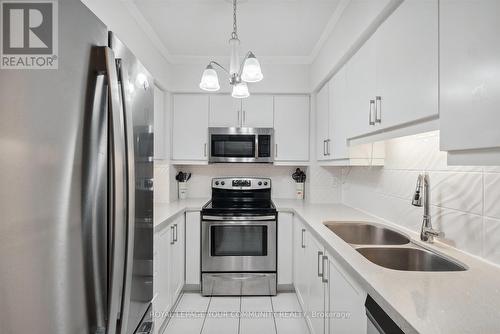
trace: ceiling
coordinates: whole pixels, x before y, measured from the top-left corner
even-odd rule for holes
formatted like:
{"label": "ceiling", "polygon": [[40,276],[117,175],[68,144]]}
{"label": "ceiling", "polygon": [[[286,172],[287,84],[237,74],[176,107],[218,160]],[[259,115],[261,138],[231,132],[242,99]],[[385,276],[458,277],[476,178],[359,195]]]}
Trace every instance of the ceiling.
{"label": "ceiling", "polygon": [[[238,2],[238,34],[241,41],[242,53],[252,49],[257,57],[265,62],[279,61],[285,63],[310,63],[320,48],[322,43],[333,27],[337,9],[341,0],[243,0]],[[143,27],[160,47],[168,59],[174,63],[193,62],[205,62],[209,59],[227,59],[229,50],[228,43],[232,29],[232,9],[231,0],[126,0]]]}

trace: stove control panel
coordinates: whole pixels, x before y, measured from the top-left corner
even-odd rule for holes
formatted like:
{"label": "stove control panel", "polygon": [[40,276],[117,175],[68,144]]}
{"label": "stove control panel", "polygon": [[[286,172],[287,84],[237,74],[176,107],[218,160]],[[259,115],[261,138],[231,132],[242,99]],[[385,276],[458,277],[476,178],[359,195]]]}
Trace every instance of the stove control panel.
{"label": "stove control panel", "polygon": [[256,178],[246,177],[244,178],[216,178],[212,179],[212,188],[234,190],[271,189],[271,180],[268,178]]}

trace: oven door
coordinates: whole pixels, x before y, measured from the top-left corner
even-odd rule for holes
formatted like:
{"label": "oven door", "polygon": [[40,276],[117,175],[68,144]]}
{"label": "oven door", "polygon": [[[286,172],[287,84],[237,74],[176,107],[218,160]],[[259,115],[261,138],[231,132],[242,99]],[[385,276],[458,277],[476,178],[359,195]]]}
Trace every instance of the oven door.
{"label": "oven door", "polygon": [[276,217],[273,215],[264,217],[260,216],[252,217],[217,217],[203,218],[202,225],[202,272],[276,272],[277,255],[276,246],[277,242],[276,223]]}

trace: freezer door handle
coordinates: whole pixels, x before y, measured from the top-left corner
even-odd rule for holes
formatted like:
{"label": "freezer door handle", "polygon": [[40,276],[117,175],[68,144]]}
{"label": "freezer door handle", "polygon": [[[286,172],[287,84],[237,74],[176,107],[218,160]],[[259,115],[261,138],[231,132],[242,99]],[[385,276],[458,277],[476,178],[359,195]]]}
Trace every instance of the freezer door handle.
{"label": "freezer door handle", "polygon": [[107,79],[108,93],[109,144],[109,172],[108,185],[110,206],[108,210],[109,234],[109,278],[106,333],[117,333],[117,326],[120,316],[122,301],[122,290],[124,276],[126,251],[126,224],[128,215],[127,206],[127,176],[125,126],[124,115],[120,104],[120,90],[114,52],[108,47],[102,47],[104,58],[104,71]]}

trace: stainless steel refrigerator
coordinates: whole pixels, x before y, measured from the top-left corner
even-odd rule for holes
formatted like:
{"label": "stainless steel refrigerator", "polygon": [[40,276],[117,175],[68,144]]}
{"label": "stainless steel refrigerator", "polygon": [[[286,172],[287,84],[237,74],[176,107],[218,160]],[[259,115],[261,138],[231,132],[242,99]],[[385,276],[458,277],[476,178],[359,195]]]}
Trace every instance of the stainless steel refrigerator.
{"label": "stainless steel refrigerator", "polygon": [[101,21],[78,0],[58,1],[59,37],[59,68],[55,70],[0,70],[0,334],[50,334],[125,333],[148,332],[153,294],[153,78],[135,57]]}

